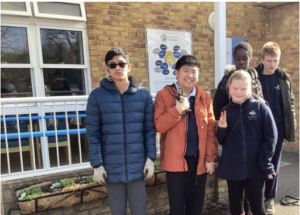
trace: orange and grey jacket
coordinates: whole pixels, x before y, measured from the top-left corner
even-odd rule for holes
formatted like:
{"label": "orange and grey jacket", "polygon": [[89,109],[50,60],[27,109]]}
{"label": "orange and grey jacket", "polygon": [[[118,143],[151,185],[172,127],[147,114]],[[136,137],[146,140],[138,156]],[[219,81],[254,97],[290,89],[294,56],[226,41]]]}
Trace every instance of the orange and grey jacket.
{"label": "orange and grey jacket", "polygon": [[[176,102],[176,98],[172,96],[176,90],[175,85],[170,86],[168,85],[157,93],[154,106],[154,122],[157,132],[161,133],[160,144],[161,155],[160,160],[160,167],[166,171],[177,172],[187,171],[188,167],[185,159],[184,158],[187,147],[188,116],[186,114],[182,117],[175,106]],[[207,93],[200,87],[196,85],[195,108],[195,116],[198,129],[199,141],[198,145],[199,149],[199,159],[198,163],[197,174],[200,175],[206,172],[205,161],[213,162],[217,156],[217,146],[215,128],[215,122],[211,99],[208,93]]]}

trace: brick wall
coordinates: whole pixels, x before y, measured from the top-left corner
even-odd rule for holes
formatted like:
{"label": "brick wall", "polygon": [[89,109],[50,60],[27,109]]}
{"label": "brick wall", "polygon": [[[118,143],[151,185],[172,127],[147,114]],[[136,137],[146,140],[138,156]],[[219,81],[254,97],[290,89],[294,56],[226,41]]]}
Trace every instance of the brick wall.
{"label": "brick wall", "polygon": [[270,13],[270,27],[272,39],[271,40],[279,44],[282,52],[280,62],[280,66],[286,69],[289,74],[292,81],[293,87],[293,91],[295,98],[295,105],[297,122],[296,137],[296,142],[284,142],[284,150],[299,152],[299,3],[294,3],[292,4],[272,9]]}
{"label": "brick wall", "polygon": [[269,22],[270,18],[270,11],[264,8],[260,7],[256,7],[254,3],[248,2],[227,2],[226,5],[227,10],[226,13],[226,21],[227,25],[226,32],[226,38],[247,38],[253,49],[253,58],[252,62],[250,66],[254,67],[260,63],[260,55],[262,46],[268,41],[270,40],[271,36],[270,26]]}
{"label": "brick wall", "polygon": [[178,30],[193,31],[193,54],[199,59],[201,66],[199,78],[199,83],[203,89],[208,90],[214,87],[214,60],[213,43],[214,35],[207,25],[207,18],[210,13],[214,11],[214,4],[201,2],[184,3],[148,2],[104,2],[98,3],[94,2],[86,3],[87,23],[89,42],[92,77],[92,88],[99,87],[99,81],[106,75],[104,59],[105,53],[113,47],[121,47],[129,54],[132,65],[131,73],[141,80],[141,84],[149,89],[145,40],[145,28],[174,29]]}

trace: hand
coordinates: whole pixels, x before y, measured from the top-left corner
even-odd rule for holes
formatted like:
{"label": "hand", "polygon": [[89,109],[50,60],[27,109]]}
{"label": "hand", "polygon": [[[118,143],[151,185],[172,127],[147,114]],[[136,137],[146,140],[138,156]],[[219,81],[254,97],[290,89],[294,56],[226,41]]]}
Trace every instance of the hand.
{"label": "hand", "polygon": [[215,170],[214,162],[206,162],[206,165],[205,163],[207,171],[206,172],[210,174],[212,174]]}
{"label": "hand", "polygon": [[226,110],[223,112],[221,112],[220,121],[219,119],[218,126],[223,128],[227,128],[227,123],[226,114]]}
{"label": "hand", "polygon": [[191,108],[190,107],[190,104],[187,98],[185,97],[183,100],[183,102],[181,102],[177,100],[176,101],[176,108],[180,114],[187,109]]}
{"label": "hand", "polygon": [[143,172],[144,174],[144,180],[150,179],[154,173],[154,163],[151,159],[147,157],[147,158],[144,168]]}
{"label": "hand", "polygon": [[268,178],[271,179],[271,175],[276,176],[276,173],[274,171],[272,174],[268,175]]}
{"label": "hand", "polygon": [[100,185],[104,185],[106,184],[107,174],[103,166],[101,166],[97,168],[94,168],[94,174],[93,179],[95,183],[99,183]]}

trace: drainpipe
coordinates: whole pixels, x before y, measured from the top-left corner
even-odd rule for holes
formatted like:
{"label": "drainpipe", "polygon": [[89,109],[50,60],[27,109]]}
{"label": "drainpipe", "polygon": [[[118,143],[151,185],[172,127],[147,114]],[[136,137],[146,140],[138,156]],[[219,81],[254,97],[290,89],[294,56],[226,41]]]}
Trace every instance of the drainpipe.
{"label": "drainpipe", "polygon": [[214,41],[215,65],[215,88],[217,88],[218,84],[221,80],[224,74],[224,68],[226,65],[226,2],[215,2],[214,5],[214,12],[215,10],[214,17],[215,28]]}

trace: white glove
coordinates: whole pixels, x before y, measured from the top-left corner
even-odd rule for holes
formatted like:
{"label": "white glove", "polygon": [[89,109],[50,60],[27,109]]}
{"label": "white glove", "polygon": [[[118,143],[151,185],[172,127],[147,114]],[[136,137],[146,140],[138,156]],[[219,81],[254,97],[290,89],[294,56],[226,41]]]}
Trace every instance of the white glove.
{"label": "white glove", "polygon": [[143,172],[144,174],[144,180],[150,179],[154,173],[154,163],[151,159],[147,157],[147,158],[144,168]]}
{"label": "white glove", "polygon": [[103,166],[101,166],[97,168],[94,168],[94,174],[93,179],[95,183],[99,183],[100,185],[104,185],[106,184],[107,174]]}

